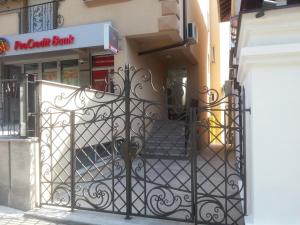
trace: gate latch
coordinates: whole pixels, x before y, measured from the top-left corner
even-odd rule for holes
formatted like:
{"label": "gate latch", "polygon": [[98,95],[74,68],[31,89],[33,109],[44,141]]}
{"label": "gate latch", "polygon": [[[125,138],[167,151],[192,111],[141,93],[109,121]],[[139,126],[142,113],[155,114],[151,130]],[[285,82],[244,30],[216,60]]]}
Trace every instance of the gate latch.
{"label": "gate latch", "polygon": [[[129,149],[128,150],[129,158],[132,159],[136,158],[137,154],[138,154],[138,150],[139,148],[137,144],[133,142],[129,142],[128,147]],[[125,153],[126,146],[126,142],[123,142],[121,146],[121,155],[123,159],[126,159],[126,151]]]}

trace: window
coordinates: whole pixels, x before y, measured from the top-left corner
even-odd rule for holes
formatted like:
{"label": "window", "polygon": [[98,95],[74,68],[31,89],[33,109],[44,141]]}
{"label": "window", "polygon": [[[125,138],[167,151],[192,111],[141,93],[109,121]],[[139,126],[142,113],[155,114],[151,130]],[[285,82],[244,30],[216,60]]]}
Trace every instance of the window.
{"label": "window", "polygon": [[109,160],[114,153],[116,157],[120,156],[121,149],[121,145],[124,143],[124,139],[118,139],[113,142],[109,141],[110,142],[104,142],[94,145],[81,148],[75,150],[76,154],[76,169],[79,169],[91,167],[94,164],[102,162],[102,160]]}
{"label": "window", "polygon": [[98,56],[93,56],[92,63],[93,67],[92,74],[92,88],[100,91],[109,92],[114,92],[113,84],[109,76],[113,72],[114,66],[114,56],[112,55],[100,55]]}
{"label": "window", "polygon": [[39,71],[39,64],[35,63],[33,64],[28,64],[24,65],[24,69],[26,74],[38,75]]}
{"label": "window", "polygon": [[44,0],[28,0],[27,2],[28,6],[22,9],[21,12],[21,33],[28,33],[44,31],[54,29],[57,27],[57,6],[58,6],[56,1]]}
{"label": "window", "polygon": [[62,83],[66,84],[71,85],[79,86],[79,73],[78,60],[76,59],[77,60],[72,60],[62,61],[61,63],[61,67]]}
{"label": "window", "polygon": [[44,80],[57,82],[59,81],[58,74],[57,63],[56,61],[54,62],[49,62],[43,63],[43,70],[42,79]]}

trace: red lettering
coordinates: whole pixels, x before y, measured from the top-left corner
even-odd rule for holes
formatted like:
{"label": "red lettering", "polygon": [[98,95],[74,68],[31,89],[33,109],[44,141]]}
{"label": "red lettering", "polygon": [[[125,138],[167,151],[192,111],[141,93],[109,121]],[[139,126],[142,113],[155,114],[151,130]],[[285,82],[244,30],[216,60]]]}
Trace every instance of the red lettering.
{"label": "red lettering", "polygon": [[70,40],[69,44],[73,44],[75,40],[75,37],[73,35],[69,35],[69,40]]}
{"label": "red lettering", "polygon": [[20,47],[21,42],[17,41],[16,40],[14,47],[15,50],[18,50]]}
{"label": "red lettering", "polygon": [[33,39],[29,39],[25,42],[17,41],[15,41],[14,49],[17,50],[22,50],[38,48],[42,48],[54,46],[69,45],[74,43],[75,37],[72,35],[67,36],[69,37],[64,37],[62,38],[56,35],[55,35],[51,38],[53,39],[47,38],[43,38],[42,40],[36,41]]}
{"label": "red lettering", "polygon": [[46,42],[46,46],[49,47],[51,46],[51,39],[47,38]]}
{"label": "red lettering", "polygon": [[57,36],[53,36],[52,41],[52,45],[55,46],[59,45],[59,37]]}
{"label": "red lettering", "polygon": [[33,39],[29,39],[27,42],[26,47],[27,48],[31,49],[35,47],[34,46],[35,43]]}

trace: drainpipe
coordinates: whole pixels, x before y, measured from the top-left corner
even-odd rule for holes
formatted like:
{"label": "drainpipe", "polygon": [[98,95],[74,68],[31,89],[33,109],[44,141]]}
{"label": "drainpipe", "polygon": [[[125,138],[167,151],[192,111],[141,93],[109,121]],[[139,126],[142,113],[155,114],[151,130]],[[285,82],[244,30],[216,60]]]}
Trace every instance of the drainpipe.
{"label": "drainpipe", "polygon": [[188,44],[187,35],[187,9],[186,0],[183,0],[183,41],[170,45],[165,46],[157,48],[144,51],[138,53],[138,55],[144,55],[148,54],[162,51],[179,47],[186,46],[184,45]]}

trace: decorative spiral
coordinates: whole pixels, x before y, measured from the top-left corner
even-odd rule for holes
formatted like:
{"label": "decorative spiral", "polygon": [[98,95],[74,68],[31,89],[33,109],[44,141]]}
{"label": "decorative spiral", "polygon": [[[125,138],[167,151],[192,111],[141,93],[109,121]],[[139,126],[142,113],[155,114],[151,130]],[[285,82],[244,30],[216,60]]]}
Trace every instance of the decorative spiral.
{"label": "decorative spiral", "polygon": [[225,219],[226,212],[224,207],[222,203],[219,199],[213,197],[209,197],[205,196],[198,199],[197,203],[198,213],[199,220],[203,222],[203,223],[216,224],[222,224]]}
{"label": "decorative spiral", "polygon": [[167,217],[179,215],[184,218],[188,218],[187,219],[191,218],[191,210],[190,212],[191,202],[186,200],[191,200],[191,196],[187,194],[175,194],[176,192],[166,188],[160,187],[156,187],[152,189],[147,193],[147,201],[149,210],[153,213],[153,215],[161,217]]}
{"label": "decorative spiral", "polygon": [[70,187],[64,184],[59,184],[59,185],[55,187],[52,194],[53,196],[53,204],[61,206],[70,206],[71,200],[71,192]]}
{"label": "decorative spiral", "polygon": [[102,210],[104,210],[111,206],[112,202],[112,194],[111,190],[108,185],[103,182],[102,182],[96,181],[98,182],[91,182],[89,185],[88,183],[77,185],[76,192],[76,198],[75,203],[77,207],[83,207],[87,208],[89,206],[95,209]]}

